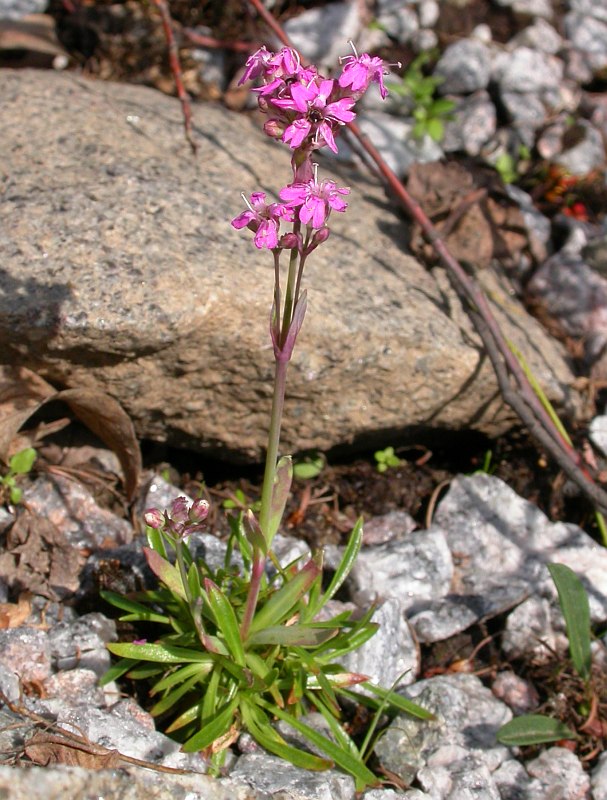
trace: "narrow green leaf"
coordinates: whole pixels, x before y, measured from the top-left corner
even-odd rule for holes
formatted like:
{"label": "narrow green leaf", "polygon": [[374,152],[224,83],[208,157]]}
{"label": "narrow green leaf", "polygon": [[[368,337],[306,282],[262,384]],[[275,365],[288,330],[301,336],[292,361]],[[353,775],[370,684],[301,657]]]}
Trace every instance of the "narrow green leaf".
{"label": "narrow green leaf", "polygon": [[240,705],[242,718],[246,728],[256,741],[267,750],[301,768],[311,770],[325,770],[333,767],[333,761],[319,757],[288,745],[269,723],[263,714],[250,703],[242,701]]}
{"label": "narrow green leaf", "polygon": [[163,558],[167,559],[167,553],[164,541],[161,532],[149,526],[146,526],[146,535],[149,546]]}
{"label": "narrow green leaf", "polygon": [[277,464],[274,477],[268,524],[268,530],[263,531],[267,546],[269,548],[274,537],[277,532],[283,517],[285,507],[289,496],[293,473],[293,468],[291,456],[281,457]]}
{"label": "narrow green leaf", "polygon": [[212,671],[208,685],[204,695],[201,711],[201,718],[204,719],[210,718],[214,713],[221,699],[218,695],[218,690],[220,681],[222,674],[222,668],[218,664]]}
{"label": "narrow green leaf", "polygon": [[127,677],[133,680],[147,680],[151,678],[154,678],[164,673],[164,667],[154,662],[140,662],[127,672]]}
{"label": "narrow green leaf", "polygon": [[334,637],[337,631],[336,629],[318,628],[312,626],[295,624],[290,626],[271,626],[249,636],[248,643],[251,645],[282,645],[290,646],[294,645],[303,646],[317,646]]}
{"label": "narrow green leaf", "polygon": [[[157,622],[163,624],[170,624],[170,620],[168,616],[158,614],[151,611],[149,607],[108,590],[100,590],[100,595],[105,601],[118,608],[126,611],[131,612],[128,618],[129,621],[134,620]],[[125,616],[120,619],[126,620]]]}
{"label": "narrow green leaf", "polygon": [[151,716],[159,716],[169,710],[189,691],[199,682],[199,676],[193,676],[165,694],[150,710]]}
{"label": "narrow green leaf", "polygon": [[366,766],[359,757],[355,756],[351,751],[333,742],[319,732],[277,707],[258,697],[258,704],[305,736],[309,741],[324,752],[339,766],[347,772],[354,776],[359,786],[363,787],[379,785],[380,781]]}
{"label": "narrow green leaf", "polygon": [[181,714],[165,729],[165,733],[169,734],[186,726],[194,722],[201,717],[202,702],[200,702],[195,704]]}
{"label": "narrow green leaf", "polygon": [[252,621],[250,628],[251,635],[266,628],[271,627],[281,622],[290,614],[297,603],[305,594],[320,573],[320,569],[314,561],[310,560],[302,569],[269,598],[265,604],[256,614]]}
{"label": "narrow green leaf", "polygon": [[352,531],[346,548],[340,562],[326,591],[319,599],[312,610],[307,611],[305,615],[306,619],[313,619],[324,606],[338,591],[349,574],[354,564],[359,553],[362,544],[363,530],[363,520],[361,516],[357,521]]}
{"label": "narrow green leaf", "polygon": [[252,509],[248,509],[246,513],[243,517],[243,526],[246,538],[253,548],[255,548],[260,551],[265,555],[267,555],[268,549],[268,545],[259,525],[259,523]]}
{"label": "narrow green leaf", "polygon": [[107,645],[108,650],[116,655],[126,658],[134,659],[138,661],[149,661],[161,663],[198,662],[206,663],[210,657],[205,651],[180,647],[168,644],[147,644],[119,643],[111,643]]}
{"label": "narrow green leaf", "polygon": [[235,697],[226,703],[218,713],[211,719],[206,719],[201,722],[201,730],[185,742],[182,747],[183,752],[196,752],[209,746],[228,731],[233,723],[235,715],[234,713],[238,705],[238,697]]}
{"label": "narrow green leaf", "polygon": [[360,758],[361,755],[355,743],[346,732],[342,724],[331,712],[330,707],[326,706],[323,702],[317,695],[317,693],[307,692],[307,696],[313,704],[320,712],[327,723],[336,741],[343,749],[348,751],[356,758]]}
{"label": "narrow green leaf", "polygon": [[205,677],[211,671],[214,661],[209,655],[207,663],[189,663],[185,666],[168,673],[160,681],[154,685],[150,691],[150,696],[154,696],[160,692],[170,688],[188,679],[194,675],[198,675],[201,678]]}
{"label": "narrow green leaf", "polygon": [[[383,703],[386,699],[389,705],[414,717],[424,720],[431,720],[435,719],[435,715],[394,691],[385,689],[369,682],[366,682],[360,685],[375,694]],[[346,692],[351,696],[357,697],[356,692]]]}
{"label": "narrow green leaf", "polygon": [[172,592],[182,599],[187,602],[187,595],[181,577],[179,570],[172,564],[161,556],[154,550],[150,548],[144,547],[144,554],[151,570]]}
{"label": "narrow green leaf", "polygon": [[200,572],[196,563],[192,563],[188,570],[187,577],[191,600],[195,603],[202,598],[202,589],[200,579]]}
{"label": "narrow green leaf", "polygon": [[125,674],[138,662],[134,659],[122,658],[111,666],[100,679],[99,684],[103,686],[121,677]]}
{"label": "narrow green leaf", "polygon": [[500,728],[497,734],[497,741],[508,746],[525,746],[552,742],[564,739],[574,739],[578,736],[561,721],[539,715],[525,715],[513,719]]}
{"label": "narrow green leaf", "polygon": [[591,632],[589,603],[586,591],[580,579],[570,568],[562,564],[552,563],[547,566],[556,587],[562,612],[565,620],[570,652],[574,667],[582,679],[586,680],[590,677],[591,667]]}
{"label": "narrow green leaf", "polygon": [[205,587],[210,604],[218,627],[225,640],[229,650],[238,665],[245,666],[245,656],[238,623],[235,613],[229,601],[217,586],[208,579],[205,579]]}

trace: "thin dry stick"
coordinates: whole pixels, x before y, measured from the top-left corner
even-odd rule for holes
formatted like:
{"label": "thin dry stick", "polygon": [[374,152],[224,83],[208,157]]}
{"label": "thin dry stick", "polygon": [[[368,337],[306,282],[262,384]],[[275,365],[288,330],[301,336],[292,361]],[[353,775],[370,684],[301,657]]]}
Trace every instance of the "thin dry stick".
{"label": "thin dry stick", "polygon": [[154,4],[158,9],[160,13],[164,32],[168,47],[169,59],[171,69],[175,82],[177,92],[182,108],[185,135],[194,155],[197,153],[198,146],[193,136],[192,127],[192,118],[190,100],[189,96],[184,87],[182,78],[182,74],[177,45],[174,36],[172,22],[167,0],[153,0]]}
{"label": "thin dry stick", "polygon": [[[346,125],[375,164],[383,180],[395,194],[400,204],[420,226],[448,273],[450,280],[484,345],[494,368],[503,399],[517,414],[531,434],[554,459],[567,475],[601,511],[607,512],[607,494],[594,480],[581,455],[563,439],[532,387],[523,369],[508,344],[495,318],[484,293],[467,274],[459,262],[452,256],[438,232],[418,203],[407,191],[402,183],[387,165],[373,144],[364,136],[354,121]],[[292,47],[290,40],[280,25],[265,8],[260,0],[249,0],[264,21],[277,36],[284,45]]]}

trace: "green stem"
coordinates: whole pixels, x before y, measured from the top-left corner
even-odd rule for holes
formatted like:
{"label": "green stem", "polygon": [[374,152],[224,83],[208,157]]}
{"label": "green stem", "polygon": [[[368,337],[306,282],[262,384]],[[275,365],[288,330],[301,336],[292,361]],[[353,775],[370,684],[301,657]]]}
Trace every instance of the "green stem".
{"label": "green stem", "polygon": [[[288,273],[281,333],[281,345],[285,341],[292,319],[293,310],[296,302],[295,289],[296,278],[298,271],[298,260],[299,254],[296,248],[291,250]],[[297,220],[293,226],[293,233],[300,234],[301,223]]]}
{"label": "green stem", "polygon": [[[272,502],[286,387],[286,379],[289,360],[277,354],[275,358],[275,369],[272,405],[259,517],[259,524],[268,548],[272,544],[267,540],[272,507]],[[300,283],[303,263],[298,264],[298,249],[291,249],[279,346],[283,345],[289,332]],[[254,548],[250,584],[240,630],[242,639],[246,639],[255,611],[265,568],[266,556],[258,548]],[[278,262],[275,256],[275,303],[279,298],[278,275]],[[299,233],[301,225],[297,220],[293,227],[294,233]],[[277,306],[275,314],[280,315],[280,310]]]}

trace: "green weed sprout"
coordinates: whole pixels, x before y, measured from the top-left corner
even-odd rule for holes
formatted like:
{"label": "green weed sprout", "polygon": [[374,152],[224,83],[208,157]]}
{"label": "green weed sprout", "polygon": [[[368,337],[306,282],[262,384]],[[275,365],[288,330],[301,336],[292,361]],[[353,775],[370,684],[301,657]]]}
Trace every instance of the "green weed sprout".
{"label": "green weed sprout", "polygon": [[28,474],[31,470],[38,454],[34,448],[29,447],[20,451],[12,456],[9,461],[9,472],[4,476],[0,476],[0,484],[5,494],[7,494],[11,504],[16,505],[20,503],[22,498],[23,493],[21,488],[17,486],[17,477],[21,475]]}
{"label": "green weed sprout", "polygon": [[[159,587],[126,597],[106,591],[101,596],[124,612],[121,620],[145,624],[149,639],[107,645],[120,658],[104,677],[104,682],[124,676],[151,682],[152,714],[168,726],[165,730],[182,742],[185,752],[203,752],[215,774],[221,767],[227,749],[245,729],[262,747],[302,768],[321,769],[337,766],[354,776],[357,790],[380,783],[366,763],[371,745],[368,736],[360,748],[342,726],[340,699],[353,698],[379,712],[386,707],[428,720],[433,716],[393,691],[369,684],[366,676],[350,673],[340,663],[346,655],[361,646],[375,633],[371,609],[359,619],[350,610],[331,615],[328,605],[349,574],[362,542],[362,521],[356,523],[341,561],[326,589],[322,589],[322,555],[281,566],[271,547],[281,524],[293,477],[291,457],[279,457],[279,443],[288,365],[306,313],[306,293],[301,284],[306,257],[329,238],[328,220],[332,211],[345,212],[348,188],[339,188],[333,180],[320,181],[311,154],[324,145],[336,152],[335,136],[340,126],[356,117],[351,108],[373,81],[385,97],[383,62],[366,54],[347,56],[339,80],[326,79],[313,67],[304,67],[298,54],[289,47],[272,54],[263,47],[249,58],[243,81],[260,76],[263,84],[257,91],[261,110],[271,114],[263,130],[292,148],[293,180],[279,192],[280,202],[267,202],[265,193],[255,191],[246,202],[249,208],[232,221],[234,228],[252,230],[255,248],[270,250],[274,264],[274,286],[270,330],[275,362],[274,387],[265,468],[259,509],[243,508],[237,496],[223,566],[214,570],[191,545],[205,525],[209,505],[201,498],[191,505],[181,496],[167,510],[151,509],[146,512],[148,547],[144,550],[148,565],[159,581]],[[309,742],[312,753],[293,746],[273,726],[276,719],[286,723]],[[330,735],[326,737],[304,721],[307,712],[314,709],[324,716]],[[285,282],[280,261],[285,251],[289,253]],[[352,687],[360,683],[370,694],[353,694]],[[283,224],[291,225],[291,230],[281,234]]]}
{"label": "green weed sprout", "polygon": [[[571,569],[564,564],[552,563],[547,565],[558,593],[559,603],[565,620],[571,661],[575,670],[585,686],[587,694],[591,691],[590,683],[591,673],[591,629],[588,596],[581,581]],[[575,739],[579,736],[562,722],[556,719],[537,714],[530,714],[517,717],[502,726],[497,736],[499,742],[506,745],[531,745],[548,743],[568,739]]]}
{"label": "green weed sprout", "polygon": [[402,464],[402,460],[395,454],[395,450],[391,445],[374,453],[374,458],[376,462],[376,467],[378,472],[382,473],[392,467],[393,468],[400,466]]}
{"label": "green weed sprout", "polygon": [[446,98],[436,98],[436,90],[443,80],[440,76],[424,75],[422,67],[435,56],[431,50],[419,55],[410,63],[400,83],[392,82],[388,84],[389,89],[396,94],[410,99],[412,106],[412,114],[415,121],[412,131],[413,138],[420,139],[427,135],[436,142],[443,141],[445,130],[445,122],[452,119],[452,112],[456,104]]}

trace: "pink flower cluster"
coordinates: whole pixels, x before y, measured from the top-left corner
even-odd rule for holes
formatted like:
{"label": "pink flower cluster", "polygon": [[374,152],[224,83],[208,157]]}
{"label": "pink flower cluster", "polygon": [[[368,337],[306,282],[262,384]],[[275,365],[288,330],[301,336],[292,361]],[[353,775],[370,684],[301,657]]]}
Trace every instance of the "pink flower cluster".
{"label": "pink flower cluster", "polygon": [[192,503],[188,501],[186,497],[181,496],[172,501],[170,509],[161,512],[158,508],[148,509],[144,514],[144,520],[149,527],[158,530],[163,530],[177,539],[181,539],[203,530],[205,526],[205,521],[209,512],[209,503],[203,499],[196,500]]}
{"label": "pink flower cluster", "polygon": [[252,193],[247,209],[231,222],[236,229],[247,227],[255,233],[254,244],[261,249],[290,248],[294,246],[293,234],[280,235],[280,222],[295,222],[317,231],[314,246],[328,237],[326,226],[331,211],[345,212],[347,205],[342,198],[349,193],[349,188],[339,188],[333,180],[318,181],[316,169],[311,160],[312,152],[324,146],[337,153],[335,138],[339,128],[355,118],[354,105],[373,81],[378,84],[383,99],[387,93],[383,82],[384,65],[381,59],[366,54],[346,56],[341,74],[337,79],[329,79],[319,74],[315,67],[302,65],[299,55],[293,49],[284,47],[279,53],[273,53],[262,47],[247,60],[245,72],[240,83],[259,78],[262,85],[252,90],[257,94],[260,109],[269,116],[263,128],[268,135],[284,142],[292,149],[293,181],[278,193],[282,203],[267,203],[264,192]]}

